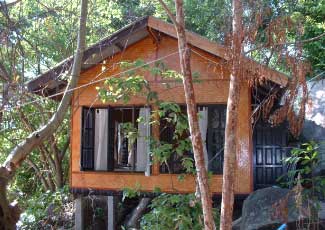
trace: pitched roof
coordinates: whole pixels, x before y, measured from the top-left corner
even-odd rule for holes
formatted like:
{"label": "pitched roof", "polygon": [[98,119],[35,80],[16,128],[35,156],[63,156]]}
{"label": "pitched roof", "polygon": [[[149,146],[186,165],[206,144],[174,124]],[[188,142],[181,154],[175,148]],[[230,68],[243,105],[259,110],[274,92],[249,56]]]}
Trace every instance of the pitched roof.
{"label": "pitched roof", "polygon": [[[99,63],[108,57],[112,56],[117,53],[121,52],[128,47],[146,37],[151,33],[152,29],[168,35],[177,39],[177,34],[174,26],[171,24],[150,16],[139,19],[114,33],[110,36],[103,39],[86,49],[84,54],[83,61],[82,70],[88,69]],[[27,83],[28,91],[44,95],[51,95],[60,90],[66,86],[66,81],[60,79],[62,74],[71,68],[73,61],[73,55],[62,61],[52,68]],[[209,53],[227,60],[230,60],[228,54],[230,53],[228,48],[215,42],[213,42],[195,33],[187,31],[186,33],[188,43]],[[286,75],[274,70],[251,59],[245,57],[244,60],[246,62],[244,66],[248,66],[250,70],[283,87],[287,85],[288,79]]]}

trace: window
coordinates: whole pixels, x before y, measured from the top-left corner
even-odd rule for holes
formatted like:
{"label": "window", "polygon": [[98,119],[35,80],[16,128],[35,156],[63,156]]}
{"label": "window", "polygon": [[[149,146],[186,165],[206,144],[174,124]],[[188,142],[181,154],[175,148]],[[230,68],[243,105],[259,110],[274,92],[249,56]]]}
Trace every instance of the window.
{"label": "window", "polygon": [[[119,107],[97,108],[88,108],[84,107],[82,111],[82,124],[81,159],[80,165],[82,170],[144,172],[150,174],[149,140],[150,134],[150,128],[149,124],[150,116],[150,108],[144,107]],[[226,105],[198,106],[199,116],[199,124],[204,144],[204,156],[207,169],[215,174],[222,174],[223,166],[224,143],[226,114]],[[167,163],[163,163],[160,168],[160,173],[184,173],[185,171],[182,165],[182,156],[194,158],[191,150],[180,156],[174,152]],[[175,128],[172,124],[166,124],[162,120],[161,122],[160,133],[160,140],[171,144],[176,148],[176,144],[173,138]],[[189,138],[189,133],[184,133],[183,139]],[[143,118],[144,122],[136,122],[139,117]],[[182,112],[186,114],[185,106],[181,107]]]}
{"label": "window", "polygon": [[[81,166],[81,170],[110,171],[133,171],[142,172],[147,171],[150,164],[148,155],[149,149],[149,143],[150,129],[149,124],[150,112],[150,108],[128,107],[109,107],[107,108],[83,108],[82,117],[82,131]],[[136,120],[141,116],[144,121],[140,123]]]}
{"label": "window", "polygon": [[206,143],[208,158],[208,170],[216,174],[222,174],[223,170],[224,152],[225,125],[226,121],[226,105],[211,105],[207,107],[208,111],[208,122]]}
{"label": "window", "polygon": [[[183,153],[183,155],[181,156],[175,152],[172,153],[168,161],[166,162],[162,162],[160,168],[160,172],[163,173],[171,173],[176,174],[185,173],[185,169],[182,165],[182,158],[184,157],[188,157],[193,158],[193,154],[191,150],[187,152]],[[173,140],[173,138],[175,131],[175,124],[168,122],[164,119],[160,119],[160,141],[166,143],[172,144],[174,149],[177,145],[177,141]],[[188,138],[189,138],[189,132],[183,133],[183,135],[180,140],[184,140]],[[186,107],[184,106],[180,106],[182,113],[182,114],[186,114]]]}
{"label": "window", "polygon": [[[203,141],[205,143],[204,148],[204,156],[206,164],[207,169],[215,174],[222,174],[223,168],[224,142],[225,131],[226,113],[226,105],[210,105],[206,106],[198,106],[199,118],[199,123]],[[170,160],[166,163],[168,164],[163,163],[160,168],[161,173],[184,173],[184,169],[181,163],[181,157],[174,153],[170,156]],[[173,140],[174,127],[171,125],[167,125],[161,120],[160,136],[160,140],[171,144],[175,144]],[[185,157],[193,157],[193,152],[184,153]],[[183,112],[186,113],[186,108],[181,106]],[[189,135],[184,135],[184,138],[189,138]]]}

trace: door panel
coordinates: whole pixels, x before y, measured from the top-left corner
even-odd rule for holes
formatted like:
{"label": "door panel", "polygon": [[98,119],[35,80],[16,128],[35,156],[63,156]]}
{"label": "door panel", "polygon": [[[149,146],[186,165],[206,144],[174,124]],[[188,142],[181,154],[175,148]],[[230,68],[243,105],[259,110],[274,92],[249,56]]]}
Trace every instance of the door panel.
{"label": "door panel", "polygon": [[271,186],[276,184],[276,179],[285,173],[286,173],[286,168],[284,164],[283,160],[288,154],[290,149],[287,146],[288,134],[287,130],[286,125],[281,125],[277,127],[272,127],[268,124],[260,122],[255,127],[253,139],[254,145],[254,189],[258,189]]}

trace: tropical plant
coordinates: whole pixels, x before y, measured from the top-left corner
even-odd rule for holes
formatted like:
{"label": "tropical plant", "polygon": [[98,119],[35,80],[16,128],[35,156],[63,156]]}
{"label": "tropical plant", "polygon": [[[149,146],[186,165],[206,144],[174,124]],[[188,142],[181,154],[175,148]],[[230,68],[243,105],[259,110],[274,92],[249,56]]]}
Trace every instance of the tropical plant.
{"label": "tropical plant", "polygon": [[[161,195],[153,199],[149,207],[151,210],[141,218],[141,229],[146,230],[152,230],[156,229],[163,230],[173,229],[184,230],[192,229],[193,230],[199,230],[203,229],[203,220],[202,209],[200,201],[196,198],[194,194],[181,195],[165,194],[161,194]],[[214,207],[213,212],[216,226],[219,226],[219,210]]]}
{"label": "tropical plant", "polygon": [[[321,162],[320,159],[320,154],[318,151],[318,144],[312,141],[301,144],[300,148],[293,148],[291,151],[290,156],[285,159],[284,161],[288,169],[288,173],[278,179],[282,186],[291,188],[295,186],[299,183],[305,188],[305,193],[314,196],[325,197],[325,180],[324,176],[320,175],[315,175],[315,172],[318,168]],[[299,180],[297,179],[299,174]]]}

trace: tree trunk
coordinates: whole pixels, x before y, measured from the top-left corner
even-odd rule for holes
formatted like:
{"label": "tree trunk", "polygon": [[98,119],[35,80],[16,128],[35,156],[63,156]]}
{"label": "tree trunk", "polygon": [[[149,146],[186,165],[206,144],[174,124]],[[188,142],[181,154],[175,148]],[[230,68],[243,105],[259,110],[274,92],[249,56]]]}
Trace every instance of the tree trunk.
{"label": "tree trunk", "polygon": [[127,229],[132,228],[136,228],[138,223],[138,221],[144,212],[151,200],[151,198],[141,198],[140,202],[139,203],[136,208],[132,211],[131,215],[126,222],[125,226],[126,224]]}
{"label": "tree trunk", "polygon": [[41,171],[34,162],[27,158],[26,159],[26,163],[31,167],[32,167],[36,174],[39,178],[43,186],[45,193],[48,189],[49,191],[49,187],[48,183],[43,175]]}
{"label": "tree trunk", "polygon": [[204,155],[202,139],[199,127],[197,109],[195,98],[194,91],[190,61],[191,52],[186,40],[185,25],[184,19],[183,2],[182,0],[175,0],[176,12],[176,20],[173,16],[168,8],[162,0],[159,1],[163,6],[176,27],[177,34],[178,40],[178,45],[180,61],[181,70],[183,77],[183,83],[185,94],[191,139],[193,148],[196,171],[197,180],[199,185],[202,207],[204,222],[204,228],[207,230],[215,230],[215,224],[213,216],[211,195],[209,191],[208,176],[204,160]]}
{"label": "tree trunk", "polygon": [[[43,163],[47,176],[48,184],[51,191],[54,191],[58,188],[60,188],[64,186],[62,163],[64,155],[68,148],[70,142],[70,138],[68,138],[61,151],[60,150],[57,145],[57,141],[53,134],[48,140],[48,144],[47,146],[43,143],[38,147],[40,152],[40,158]],[[35,127],[29,122],[22,110],[19,110],[19,115],[28,132],[32,133],[31,132],[35,131]],[[50,145],[50,149],[47,148],[48,145]],[[42,117],[44,120],[46,118]],[[41,112],[44,114],[44,111]],[[55,182],[54,184],[53,179]],[[43,108],[38,108],[41,109]],[[34,168],[36,167],[31,167]]]}
{"label": "tree trunk", "polygon": [[[3,83],[3,85],[2,100],[0,115],[0,128],[5,127],[3,123],[3,119],[4,113],[3,111],[8,102],[9,98],[7,97],[9,97],[9,93],[10,81],[7,81],[7,83]],[[0,75],[1,73],[1,68],[0,70]]]}
{"label": "tree trunk", "polygon": [[[44,143],[41,143],[38,147],[38,148],[40,152],[40,159],[44,168],[43,169],[42,171],[44,171],[46,175],[46,179],[42,174],[40,174],[41,170],[30,160],[27,157],[26,160],[27,164],[31,166],[34,170],[37,175],[41,175],[42,176],[38,176],[42,183],[45,191],[49,190],[53,192],[54,191],[56,190],[55,185],[52,178],[53,174],[55,175],[55,168],[51,168],[49,167],[49,163],[51,163],[51,157],[49,152],[48,152]],[[29,122],[22,110],[19,110],[19,113],[20,119],[23,123],[28,132],[32,132],[36,130],[35,129],[33,125]],[[43,178],[46,182],[46,185],[43,180]]]}
{"label": "tree trunk", "polygon": [[242,4],[240,0],[233,0],[233,22],[232,47],[231,71],[229,91],[227,106],[225,138],[224,158],[223,179],[222,193],[221,216],[220,230],[232,230],[232,221],[234,197],[234,190],[236,166],[236,141],[238,114],[238,110],[240,94],[241,66],[241,61],[242,39],[243,34],[242,25]]}
{"label": "tree trunk", "polygon": [[62,161],[58,155],[57,154],[59,153],[53,153],[55,154],[54,156],[56,169],[55,176],[55,183],[57,188],[62,188],[64,184],[63,183],[63,176]]}
{"label": "tree trunk", "polygon": [[86,25],[88,2],[87,0],[81,0],[81,8],[80,23],[77,48],[72,69],[71,79],[56,113],[52,117],[47,124],[31,134],[22,142],[15,147],[9,155],[0,170],[0,225],[2,229],[15,229],[15,226],[18,219],[15,216],[16,212],[14,212],[10,206],[6,196],[6,186],[13,176],[17,167],[27,157],[30,152],[53,134],[61,123],[67,110],[68,110],[73,93],[72,89],[77,85],[80,75],[83,56],[83,53],[85,49]]}
{"label": "tree trunk", "polygon": [[61,151],[60,150],[57,145],[57,142],[54,136],[53,135],[50,141],[51,143],[52,141],[51,147],[53,154],[53,158],[55,165],[55,180],[56,188],[60,188],[63,187],[64,184],[63,179],[63,171],[62,167],[63,159],[64,155],[67,150],[69,146],[70,140],[70,138],[67,138],[67,140],[64,145]]}
{"label": "tree trunk", "polygon": [[[60,154],[59,155],[60,166],[59,167],[56,172],[60,174],[60,179],[59,177],[57,181],[59,188],[61,188],[63,187],[65,183],[64,170],[62,167],[63,160],[65,155],[69,148],[70,144],[70,136],[68,136],[68,137],[65,144],[61,150]],[[60,184],[61,182],[61,186]]]}
{"label": "tree trunk", "polygon": [[3,230],[15,230],[16,228],[16,223],[19,219],[20,210],[19,209],[17,205],[13,205],[9,204],[9,202],[7,198],[7,190],[6,190],[8,182],[12,177],[13,176],[6,168],[2,167],[0,167],[0,229]]}

